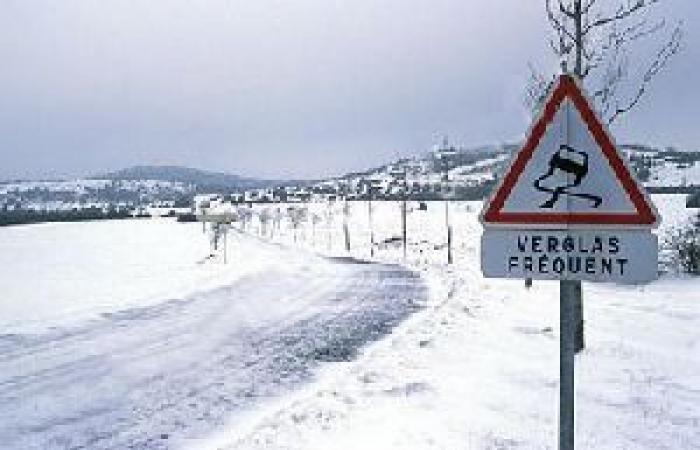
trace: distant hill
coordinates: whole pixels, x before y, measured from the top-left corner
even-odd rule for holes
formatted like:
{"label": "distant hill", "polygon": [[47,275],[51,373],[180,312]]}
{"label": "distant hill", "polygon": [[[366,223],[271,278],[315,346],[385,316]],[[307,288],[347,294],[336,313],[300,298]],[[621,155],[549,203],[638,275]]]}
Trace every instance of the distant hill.
{"label": "distant hill", "polygon": [[183,183],[196,186],[197,190],[220,191],[229,191],[239,189],[251,189],[264,187],[283,183],[277,180],[268,180],[244,177],[232,174],[204,170],[178,166],[136,166],[90,177],[94,179],[121,180],[154,180]]}
{"label": "distant hill", "polygon": [[[442,199],[446,194],[458,199],[482,199],[490,190],[506,168],[513,154],[520,146],[517,142],[471,148],[444,144],[424,153],[391,161],[377,167],[320,180],[272,180],[244,177],[228,173],[174,166],[138,166],[81,179],[53,181],[32,181],[0,182],[0,215],[9,211],[45,210],[68,211],[96,208],[102,210],[143,208],[148,206],[169,207],[191,204],[192,197],[198,194],[227,194],[247,192],[247,199],[304,199],[313,196],[346,196],[357,199],[373,196],[378,199],[398,198],[408,192],[416,199]],[[688,151],[670,147],[657,147],[641,144],[626,144],[619,146],[627,155],[631,168],[650,193],[700,194],[700,151]],[[257,189],[280,188],[265,192],[251,192]],[[696,196],[691,204],[700,204]]]}

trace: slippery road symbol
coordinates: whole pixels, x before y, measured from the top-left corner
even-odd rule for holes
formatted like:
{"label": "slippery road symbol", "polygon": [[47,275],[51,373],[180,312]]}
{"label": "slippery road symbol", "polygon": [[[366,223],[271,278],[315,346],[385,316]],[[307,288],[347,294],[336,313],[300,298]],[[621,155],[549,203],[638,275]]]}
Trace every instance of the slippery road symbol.
{"label": "slippery road symbol", "polygon": [[636,226],[653,228],[657,226],[660,218],[651,201],[628,167],[624,153],[619,150],[573,75],[562,74],[554,85],[541,109],[542,113],[532,125],[530,131],[497,188],[483,206],[479,219],[484,226],[517,229],[586,227],[625,228]]}
{"label": "slippery road symbol", "polygon": [[[562,143],[559,148],[552,156],[549,162],[549,168],[547,172],[535,180],[534,185],[535,189],[544,192],[551,193],[551,197],[546,201],[540,205],[540,208],[553,208],[562,195],[584,199],[590,201],[593,208],[598,208],[602,202],[602,198],[592,194],[576,192],[572,192],[571,189],[579,186],[588,173],[588,154],[584,152]],[[563,185],[552,187],[543,186],[542,182],[555,175],[558,170],[568,175],[573,175],[573,180]]]}

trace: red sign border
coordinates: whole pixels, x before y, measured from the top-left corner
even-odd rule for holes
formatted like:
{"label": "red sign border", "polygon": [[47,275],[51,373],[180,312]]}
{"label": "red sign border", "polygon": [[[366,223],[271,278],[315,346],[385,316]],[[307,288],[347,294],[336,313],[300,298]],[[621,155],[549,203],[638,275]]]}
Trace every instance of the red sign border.
{"label": "red sign border", "polygon": [[[560,76],[543,109],[539,119],[534,124],[525,143],[489,202],[481,218],[483,225],[589,225],[647,227],[655,227],[658,223],[658,216],[650,201],[640,188],[618,152],[606,128],[600,121],[572,75],[565,74]],[[552,122],[562,103],[567,98],[571,99],[622,185],[636,209],[638,213],[539,213],[535,212],[517,213],[502,212],[503,207],[517,181],[531,158],[547,128]]]}

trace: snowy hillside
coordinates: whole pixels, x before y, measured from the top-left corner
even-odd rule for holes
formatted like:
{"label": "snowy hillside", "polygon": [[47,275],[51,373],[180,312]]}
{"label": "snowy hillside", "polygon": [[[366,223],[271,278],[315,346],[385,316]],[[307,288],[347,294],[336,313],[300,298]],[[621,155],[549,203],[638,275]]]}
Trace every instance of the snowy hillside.
{"label": "snowy hillside", "polygon": [[[110,211],[123,211],[133,214],[141,214],[153,207],[168,208],[189,208],[194,195],[201,192],[229,193],[237,189],[243,189],[268,185],[274,182],[241,177],[229,174],[172,166],[137,166],[92,178],[54,181],[24,181],[0,182],[0,220],[5,216],[18,215],[22,212],[65,212],[91,210]],[[19,223],[25,222],[20,217]]]}
{"label": "snowy hillside", "polygon": [[662,149],[639,145],[627,145],[621,147],[627,154],[640,179],[649,188],[659,190],[666,188],[684,188],[700,186],[700,152],[682,151],[672,148]]}
{"label": "snowy hillside", "polygon": [[61,181],[29,181],[0,183],[0,215],[20,211],[67,211],[91,209],[133,210],[149,205],[171,205],[182,204],[189,205],[189,200],[194,193],[194,186],[183,183],[149,179],[131,180],[82,179]]}
{"label": "snowy hillside", "polygon": [[111,180],[155,180],[192,186],[202,189],[227,192],[233,190],[259,187],[274,184],[276,181],[251,178],[226,173],[209,171],[177,166],[135,166],[95,177]]}
{"label": "snowy hillside", "polygon": [[700,186],[700,160],[682,164],[672,162],[664,164],[656,164],[651,167],[648,181],[644,184],[648,187],[672,187],[695,186]]}
{"label": "snowy hillside", "polygon": [[[233,203],[248,202],[299,202],[335,200],[339,198],[360,199],[399,199],[405,197],[415,200],[476,200],[484,198],[493,187],[498,176],[504,170],[518,145],[512,144],[467,148],[457,147],[444,142],[427,153],[401,159],[366,171],[318,181],[270,181],[244,178],[229,174],[166,166],[141,166],[105,175],[105,179],[83,179],[64,181],[36,181],[0,183],[0,219],[17,211],[70,211],[91,209],[124,211],[132,214],[143,213],[151,207],[166,208],[191,207],[194,195],[215,193]],[[635,145],[622,145],[622,149],[626,152],[639,179],[654,192],[694,192],[700,189],[700,153]],[[26,222],[20,217],[19,223]]]}
{"label": "snowy hillside", "polygon": [[[300,184],[287,183],[273,187],[235,191],[232,196],[233,202],[290,202],[331,201],[339,198],[393,200],[404,198],[415,200],[475,200],[484,198],[493,187],[497,178],[506,168],[514,152],[518,150],[518,144],[507,144],[472,148],[456,147],[445,141],[427,153],[400,159],[372,169],[316,182]],[[655,192],[694,192],[700,189],[700,152],[663,149],[637,145],[624,145],[620,148],[628,155],[632,168],[643,183]]]}

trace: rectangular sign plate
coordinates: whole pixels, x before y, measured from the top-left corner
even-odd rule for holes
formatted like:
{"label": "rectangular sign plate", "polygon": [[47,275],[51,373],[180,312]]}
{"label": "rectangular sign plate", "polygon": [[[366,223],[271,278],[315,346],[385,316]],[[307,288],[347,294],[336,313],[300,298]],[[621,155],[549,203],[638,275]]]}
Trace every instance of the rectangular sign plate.
{"label": "rectangular sign plate", "polygon": [[486,228],[482,236],[481,264],[484,277],[505,278],[525,278],[555,280],[580,280],[634,284],[651,281],[657,278],[658,238],[648,230],[590,230],[582,229],[560,230],[518,230]]}

